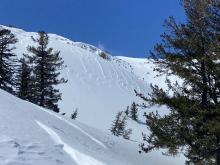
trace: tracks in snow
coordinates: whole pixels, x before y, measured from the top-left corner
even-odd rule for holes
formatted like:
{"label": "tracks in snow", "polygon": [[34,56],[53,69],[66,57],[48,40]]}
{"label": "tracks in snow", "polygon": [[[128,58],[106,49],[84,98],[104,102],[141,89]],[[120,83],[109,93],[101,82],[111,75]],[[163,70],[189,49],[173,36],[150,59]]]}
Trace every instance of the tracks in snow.
{"label": "tracks in snow", "polygon": [[41,109],[45,112],[48,113],[53,116],[59,119],[60,120],[61,120],[66,123],[72,127],[73,127],[81,132],[85,135],[90,139],[99,145],[106,149],[108,148],[101,142],[85,131],[76,125],[72,123],[57,115],[51,112],[47,111],[46,112],[43,108],[36,106],[38,105],[34,105]]}
{"label": "tracks in snow", "polygon": [[57,145],[61,145],[62,146],[64,151],[72,158],[77,165],[105,165],[104,163],[90,156],[86,155],[85,154],[78,151],[73,148],[62,140],[58,134],[50,128],[40,122],[36,120],[36,123],[49,134],[51,138]]}

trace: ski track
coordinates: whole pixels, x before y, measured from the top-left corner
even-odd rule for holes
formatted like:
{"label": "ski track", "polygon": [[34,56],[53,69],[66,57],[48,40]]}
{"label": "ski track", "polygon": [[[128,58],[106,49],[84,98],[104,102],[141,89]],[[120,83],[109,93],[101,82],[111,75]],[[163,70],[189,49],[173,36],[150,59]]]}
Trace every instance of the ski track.
{"label": "ski track", "polygon": [[45,112],[46,112],[64,122],[78,130],[84,134],[88,137],[93,141],[104,148],[107,149],[107,147],[101,142],[92,136],[82,129],[76,125],[72,123],[57,115],[51,112],[48,111],[50,110],[46,110],[36,105],[34,105],[41,109]]}
{"label": "ski track", "polygon": [[80,58],[80,62],[82,66],[85,73],[88,73],[88,71],[83,60],[83,56],[81,51],[75,50],[73,48],[72,46],[70,49],[70,50],[74,55],[74,51],[76,51],[77,51],[78,55],[79,53],[82,58]]}
{"label": "ski track", "polygon": [[85,65],[85,63],[83,59],[83,58],[84,57],[80,58],[80,61],[83,67],[85,73],[88,73],[88,71]]}
{"label": "ski track", "polygon": [[119,75],[117,69],[116,71],[115,67],[117,65],[113,64],[114,66],[113,68],[116,74],[117,79],[119,79]]}
{"label": "ski track", "polygon": [[134,84],[132,79],[131,78],[131,77],[126,74],[123,75],[126,77],[127,81],[129,81],[128,85],[129,83],[130,85],[130,90],[134,90],[136,88]]}
{"label": "ski track", "polygon": [[126,87],[129,85],[128,81],[127,81],[124,71],[121,71],[122,80],[126,83],[124,83]]}
{"label": "ski track", "polygon": [[59,145],[63,146],[63,150],[79,165],[105,165],[104,163],[97,160],[90,156],[84,154],[76,150],[62,140],[58,134],[50,128],[40,122],[36,120],[35,121],[36,123],[49,134],[52,140]]}
{"label": "ski track", "polygon": [[[120,82],[120,76],[118,71],[113,67],[112,67],[114,71],[116,74],[117,79],[118,83],[116,84],[120,90],[121,88],[122,90],[122,88],[120,84],[121,80]],[[115,64],[114,65],[115,67]]]}
{"label": "ski track", "polygon": [[112,80],[113,80],[115,75],[117,78],[117,74],[113,66],[113,63],[110,63],[111,69],[112,72],[115,72],[113,73],[109,72],[111,73]]}
{"label": "ski track", "polygon": [[105,81],[106,77],[104,73],[103,68],[100,63],[96,57],[94,57],[94,58],[100,69],[102,76]]}

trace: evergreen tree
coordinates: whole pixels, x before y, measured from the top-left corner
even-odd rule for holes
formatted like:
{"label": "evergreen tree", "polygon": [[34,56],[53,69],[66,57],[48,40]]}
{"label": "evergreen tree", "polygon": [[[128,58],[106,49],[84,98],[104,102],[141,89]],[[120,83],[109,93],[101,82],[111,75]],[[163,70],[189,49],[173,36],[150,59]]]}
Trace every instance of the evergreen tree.
{"label": "evergreen tree", "polygon": [[74,120],[78,117],[78,109],[76,109],[71,115],[71,119],[75,119]]}
{"label": "evergreen tree", "polygon": [[118,112],[115,119],[112,124],[112,126],[110,131],[111,131],[113,135],[117,136],[121,136],[125,139],[129,140],[130,138],[131,133],[132,135],[132,129],[126,129],[127,121],[127,115],[123,113],[125,112],[121,111],[119,112]]}
{"label": "evergreen tree", "polygon": [[33,78],[31,74],[31,69],[24,57],[19,60],[19,65],[17,69],[16,83],[17,91],[17,96],[22,99],[30,101],[32,101],[33,96],[34,84]]}
{"label": "evergreen tree", "polygon": [[167,79],[168,91],[152,85],[153,92],[147,98],[142,94],[137,93],[137,95],[144,99],[149,106],[158,105],[166,105],[170,110],[168,114],[160,116],[159,112],[152,112],[146,115],[146,123],[152,133],[148,136],[144,136],[144,143],[140,145],[143,152],[148,152],[154,149],[165,148],[167,149],[168,154],[175,155],[180,151],[184,151],[184,155],[188,158],[187,164],[213,164],[220,165],[220,55],[219,51],[220,49],[219,41],[220,37],[220,9],[220,2],[207,0],[182,0],[187,18],[187,22],[183,24],[177,24],[173,18],[166,20],[166,26],[170,32],[168,32],[162,35],[162,43],[155,46],[155,50],[152,54],[155,60],[156,70],[161,74],[165,74],[168,76],[173,74],[182,79],[181,83],[174,83]]}
{"label": "evergreen tree", "polygon": [[136,122],[138,119],[138,113],[137,115],[138,111],[137,105],[134,101],[130,107],[130,112],[129,112],[131,119],[135,120]]}
{"label": "evergreen tree", "polygon": [[14,81],[15,66],[15,62],[16,62],[14,57],[15,57],[14,53],[12,53],[12,50],[16,48],[13,46],[17,41],[17,40],[14,34],[12,34],[10,30],[6,29],[0,28],[0,88],[8,92],[13,93],[13,87],[15,80]]}
{"label": "evergreen tree", "polygon": [[129,111],[130,107],[128,105],[125,111],[126,116],[129,116]]}
{"label": "evergreen tree", "polygon": [[126,116],[123,115],[123,111],[117,113],[116,118],[113,122],[111,130],[112,134],[116,136],[122,136],[124,133],[126,125]]}
{"label": "evergreen tree", "polygon": [[48,48],[49,37],[47,33],[40,31],[42,32],[38,32],[38,38],[32,38],[34,42],[35,42],[39,45],[36,47],[32,46],[28,47],[28,51],[34,56],[29,56],[29,60],[33,62],[33,72],[35,79],[35,90],[34,97],[35,95],[34,103],[35,103],[41,106],[52,110],[56,112],[60,112],[57,104],[60,99],[61,101],[61,94],[58,89],[55,88],[56,85],[67,82],[63,78],[59,78],[60,72],[58,71],[64,67],[62,58],[59,56],[60,52],[59,51],[53,52],[53,48]]}
{"label": "evergreen tree", "polygon": [[132,135],[132,129],[131,128],[129,129],[124,131],[123,136],[124,139],[129,140],[130,138],[131,133]]}
{"label": "evergreen tree", "polygon": [[65,113],[61,113],[61,115],[65,116],[67,114]]}

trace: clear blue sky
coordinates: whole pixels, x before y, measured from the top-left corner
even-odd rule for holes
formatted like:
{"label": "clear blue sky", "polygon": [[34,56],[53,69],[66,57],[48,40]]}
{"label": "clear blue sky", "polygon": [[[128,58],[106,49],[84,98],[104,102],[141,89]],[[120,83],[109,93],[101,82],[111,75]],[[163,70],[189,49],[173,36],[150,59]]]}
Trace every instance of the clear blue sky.
{"label": "clear blue sky", "polygon": [[146,57],[149,51],[153,49],[154,44],[160,41],[160,34],[166,30],[163,27],[164,20],[169,16],[174,16],[179,22],[184,20],[185,16],[179,0],[6,0],[1,1],[0,10],[0,24],[7,25],[11,24],[29,31],[33,31],[44,30],[48,32],[55,33],[64,36],[73,40],[89,43],[103,48],[115,55],[123,55],[135,57]]}

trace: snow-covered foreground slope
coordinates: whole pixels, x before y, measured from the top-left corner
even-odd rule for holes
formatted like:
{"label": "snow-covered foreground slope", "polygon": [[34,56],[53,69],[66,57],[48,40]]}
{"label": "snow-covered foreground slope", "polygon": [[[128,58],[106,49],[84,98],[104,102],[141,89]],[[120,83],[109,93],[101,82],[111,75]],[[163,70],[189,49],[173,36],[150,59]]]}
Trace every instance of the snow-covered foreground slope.
{"label": "snow-covered foreground slope", "polygon": [[43,109],[37,106],[17,98],[5,92],[0,90],[0,108],[1,112],[0,119],[0,165],[58,165],[60,164],[65,165],[147,165],[158,165],[162,163],[164,165],[170,165],[183,164],[182,159],[171,159],[166,157],[162,157],[159,153],[152,153],[148,155],[140,155],[137,151],[137,144],[117,138],[87,126],[75,121],[66,119],[48,110]]}

